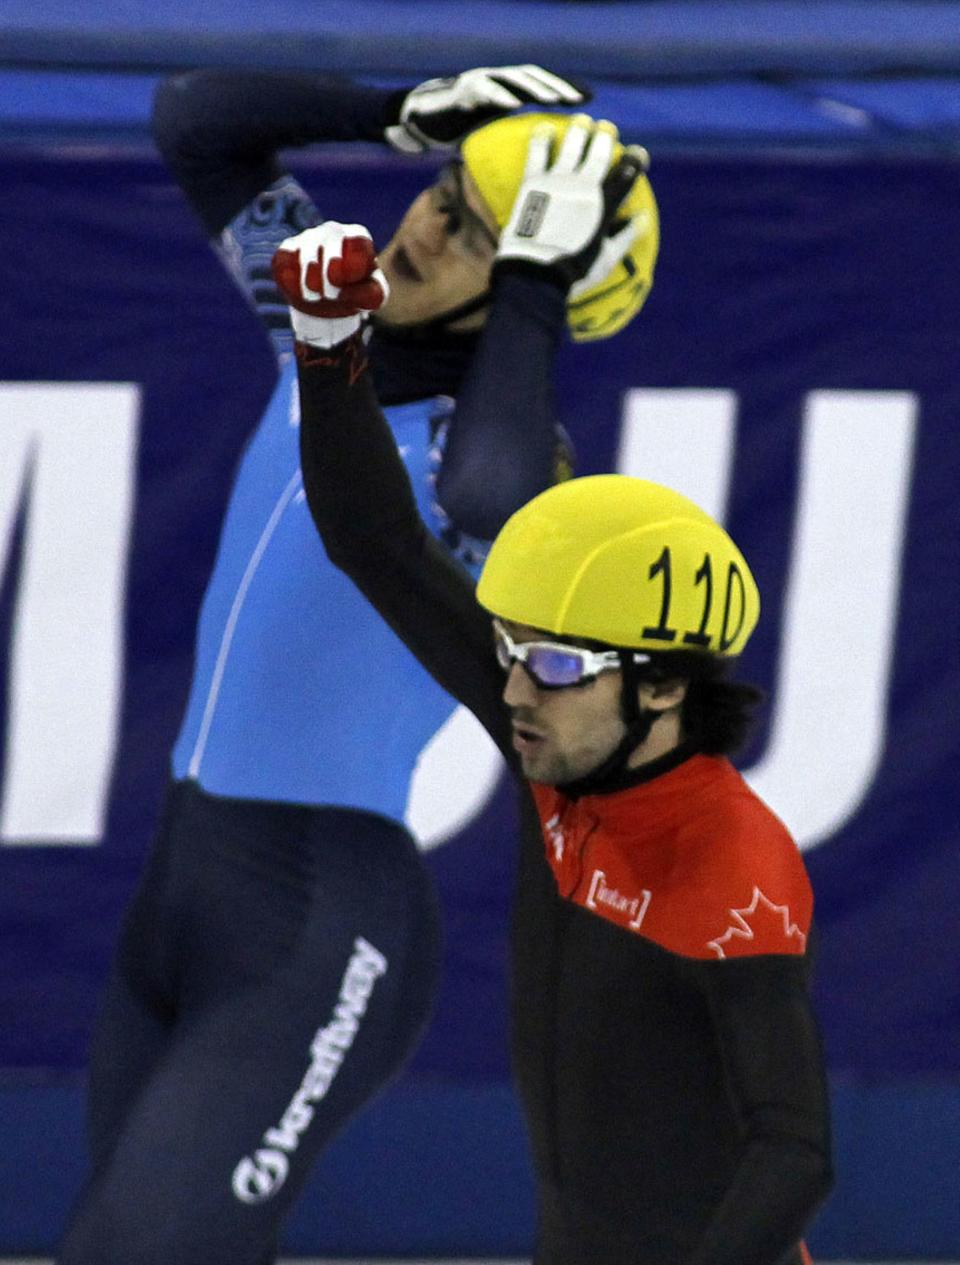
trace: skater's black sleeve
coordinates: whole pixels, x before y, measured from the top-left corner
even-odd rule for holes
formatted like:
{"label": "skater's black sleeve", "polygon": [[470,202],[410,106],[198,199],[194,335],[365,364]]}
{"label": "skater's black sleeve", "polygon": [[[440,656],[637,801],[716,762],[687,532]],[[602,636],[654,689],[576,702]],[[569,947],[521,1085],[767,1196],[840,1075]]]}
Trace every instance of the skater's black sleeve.
{"label": "skater's black sleeve", "polygon": [[793,956],[768,955],[689,966],[707,997],[727,1086],[741,1128],[742,1156],[726,1194],[695,1252],[683,1265],[774,1265],[794,1248],[832,1182],[829,1113],[820,1040],[807,992],[804,960]]}
{"label": "skater's black sleeve", "polygon": [[301,412],[301,461],[308,504],[330,560],[346,573],[441,686],[476,715],[512,765],[516,759],[510,744],[509,714],[501,701],[503,674],[495,659],[490,618],[477,604],[471,580],[431,535],[420,518],[406,472],[367,375],[363,349],[358,337],[328,353],[297,343]]}
{"label": "skater's black sleeve", "polygon": [[285,174],[276,154],[281,149],[321,141],[383,141],[385,126],[395,123],[406,89],[389,91],[357,84],[344,77],[315,73],[225,69],[189,71],[162,81],[155,95],[152,120],[154,141],[211,238],[217,236],[243,208]]}
{"label": "skater's black sleeve", "polygon": [[554,400],[554,373],[557,348],[565,326],[566,291],[551,282],[545,269],[542,275],[499,267],[494,272],[492,309],[458,393],[456,407],[436,488],[441,505],[455,525],[481,540],[492,540],[510,515],[569,471],[574,460],[569,441],[558,420]]}

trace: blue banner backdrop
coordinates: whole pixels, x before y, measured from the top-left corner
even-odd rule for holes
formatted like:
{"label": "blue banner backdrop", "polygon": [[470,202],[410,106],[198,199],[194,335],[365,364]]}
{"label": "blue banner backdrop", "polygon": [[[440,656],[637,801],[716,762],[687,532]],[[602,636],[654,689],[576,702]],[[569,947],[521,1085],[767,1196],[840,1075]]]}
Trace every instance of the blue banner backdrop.
{"label": "blue banner backdrop", "polygon": [[[954,266],[960,223],[955,161],[783,153],[719,158],[655,156],[652,176],[662,211],[663,249],[655,290],[640,320],[610,343],[564,349],[557,402],[578,448],[581,474],[619,467],[677,484],[723,515],[757,571],[765,612],[743,670],[773,693],[766,723],[741,763],[804,843],[815,888],[820,935],[817,998],[834,1083],[899,1085],[923,1079],[956,1086],[960,1075],[960,946],[955,902],[960,879],[958,826],[960,543],[957,505],[960,315]],[[7,316],[0,358],[0,719],[0,1062],[9,1080],[78,1070],[119,921],[149,842],[189,676],[193,628],[235,459],[271,387],[272,361],[257,324],[213,258],[180,195],[152,155],[51,151],[2,155],[0,272]],[[467,1101],[476,1084],[506,1086],[505,941],[514,859],[512,790],[503,783],[468,826],[430,854],[445,904],[447,963],[437,1016],[403,1084],[438,1084]],[[364,221],[382,242],[426,177],[422,166],[360,147],[302,158],[295,169],[330,217]],[[89,552],[74,556],[67,547],[79,523]],[[871,1238],[832,1240],[853,1254]],[[475,1250],[512,1248],[493,1238]]]}

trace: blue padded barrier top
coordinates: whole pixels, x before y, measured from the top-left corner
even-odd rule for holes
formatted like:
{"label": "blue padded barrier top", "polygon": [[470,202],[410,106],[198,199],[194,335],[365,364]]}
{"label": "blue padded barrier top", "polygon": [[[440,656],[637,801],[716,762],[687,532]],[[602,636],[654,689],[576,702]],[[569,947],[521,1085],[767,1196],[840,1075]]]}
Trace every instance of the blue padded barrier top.
{"label": "blue padded barrier top", "polygon": [[[720,80],[713,82],[634,85],[602,81],[593,83],[595,94],[590,112],[616,121],[625,139],[656,148],[791,145],[884,149],[955,148],[960,141],[960,80],[935,78],[875,81],[855,80],[799,79],[780,84],[756,80]],[[0,134],[5,142],[52,144],[74,143],[149,144],[149,114],[158,73],[69,71],[12,69],[0,72]]]}
{"label": "blue padded barrier top", "polygon": [[569,73],[615,79],[661,78],[679,75],[743,76],[762,72],[848,76],[907,71],[960,72],[960,7],[951,0],[656,0],[569,4],[554,0],[419,0],[415,3],[391,0],[271,0],[205,0],[201,6],[179,0],[4,0],[0,37],[0,61],[9,65],[59,65],[147,69],[201,65],[278,65],[409,75],[447,73],[468,66],[538,61]]}

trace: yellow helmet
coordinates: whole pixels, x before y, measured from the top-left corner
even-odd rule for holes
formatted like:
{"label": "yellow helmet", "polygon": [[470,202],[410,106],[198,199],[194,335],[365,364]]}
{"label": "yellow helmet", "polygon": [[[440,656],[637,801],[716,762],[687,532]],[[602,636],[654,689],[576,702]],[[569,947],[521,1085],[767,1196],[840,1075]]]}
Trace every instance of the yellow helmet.
{"label": "yellow helmet", "polygon": [[596,640],[613,646],[657,652],[683,651],[734,657],[742,651],[758,620],[760,603],[757,587],[746,561],[724,528],[687,498],[661,485],[623,475],[608,474],[576,478],[548,489],[517,511],[496,536],[479,580],[477,598],[481,605],[497,617],[562,636]]}
{"label": "yellow helmet", "polygon": [[[655,197],[646,176],[639,175],[622,207],[623,215],[636,221],[638,233],[628,252],[602,282],[567,303],[567,323],[574,341],[600,340],[618,332],[640,310],[652,286],[659,243],[659,224]],[[501,230],[507,224],[524,175],[528,145],[534,128],[548,122],[556,128],[559,144],[575,117],[561,114],[527,113],[503,117],[479,128],[465,138],[460,149],[467,169]],[[614,148],[614,163],[624,151],[619,141]]]}

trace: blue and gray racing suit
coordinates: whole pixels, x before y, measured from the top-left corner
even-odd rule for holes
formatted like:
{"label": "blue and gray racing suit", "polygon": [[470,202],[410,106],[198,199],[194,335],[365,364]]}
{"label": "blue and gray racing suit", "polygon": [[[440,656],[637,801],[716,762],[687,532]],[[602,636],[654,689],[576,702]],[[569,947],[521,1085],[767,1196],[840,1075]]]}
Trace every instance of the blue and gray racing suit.
{"label": "blue and gray racing suit", "polygon": [[[277,163],[277,150],[315,140],[381,140],[401,97],[317,75],[198,71],[161,84],[153,117],[158,145],[200,220],[255,307],[279,354],[280,374],[275,392],[244,453],[227,509],[218,555],[201,613],[193,685],[172,761],[173,775],[154,846],[125,922],[92,1050],[89,1117],[92,1172],[61,1247],[60,1265],[262,1265],[275,1258],[280,1225],[318,1153],[338,1128],[398,1071],[415,1045],[431,1011],[439,963],[439,918],[430,876],[402,820],[415,761],[455,707],[325,556],[305,502],[298,456],[298,408],[287,315],[272,285],[268,263],[279,240],[322,218],[310,197]],[[552,404],[552,364],[564,319],[564,297],[556,287],[524,276],[497,283],[483,334],[372,329],[370,366],[425,521],[463,565],[476,569],[481,548],[510,513],[552,480],[558,436]]]}

